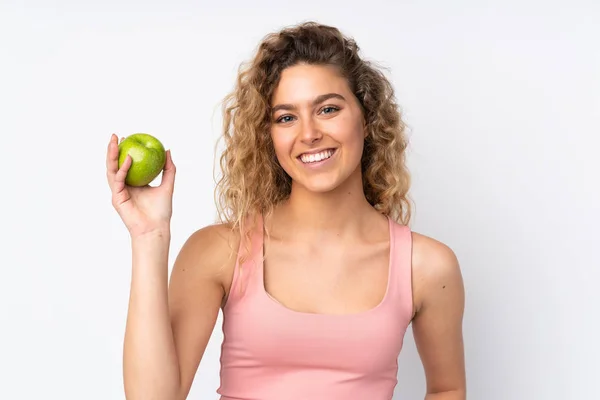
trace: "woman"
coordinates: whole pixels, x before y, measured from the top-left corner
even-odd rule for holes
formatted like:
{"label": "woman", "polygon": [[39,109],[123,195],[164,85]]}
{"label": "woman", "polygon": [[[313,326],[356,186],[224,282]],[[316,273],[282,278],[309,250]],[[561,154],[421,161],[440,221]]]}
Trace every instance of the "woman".
{"label": "woman", "polygon": [[186,242],[177,257],[169,281],[167,264],[170,240],[170,224],[175,167],[169,150],[160,187],[132,188],[123,183],[131,161],[129,157],[119,170],[117,137],[112,135],[107,153],[107,172],[114,205],[129,231],[132,245],[132,283],[124,346],[124,380],[127,399],[186,399],[221,308],[224,315],[220,394],[222,399],[369,399],[391,399],[396,382],[397,362],[407,327],[411,322],[427,380],[427,400],[456,400],[466,398],[462,332],[464,294],[459,266],[452,249],[433,239],[410,231],[407,225],[410,219],[409,176],[405,164],[406,137],[390,83],[375,67],[360,58],[357,44],[334,28],[314,23],[306,23],[266,36],[253,60],[240,71],[236,87],[224,103],[224,136],[226,147],[221,159],[223,175],[217,186],[221,223],[198,230]]}

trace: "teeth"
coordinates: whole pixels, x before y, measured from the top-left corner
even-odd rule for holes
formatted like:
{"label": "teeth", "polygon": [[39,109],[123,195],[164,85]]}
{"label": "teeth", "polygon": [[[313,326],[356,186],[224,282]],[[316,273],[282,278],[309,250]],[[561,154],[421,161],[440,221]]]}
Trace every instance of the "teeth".
{"label": "teeth", "polygon": [[302,162],[305,163],[311,163],[321,161],[325,159],[327,159],[331,157],[333,153],[333,150],[326,150],[319,153],[313,154],[304,154],[300,157]]}

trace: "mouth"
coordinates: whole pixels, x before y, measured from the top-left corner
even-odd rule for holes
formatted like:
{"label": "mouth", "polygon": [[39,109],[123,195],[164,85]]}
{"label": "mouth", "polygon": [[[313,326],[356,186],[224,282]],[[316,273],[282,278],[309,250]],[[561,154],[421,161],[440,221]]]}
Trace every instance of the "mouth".
{"label": "mouth", "polygon": [[297,157],[299,161],[300,161],[304,164],[315,164],[326,160],[332,157],[335,153],[337,149],[326,149],[317,153],[304,153]]}

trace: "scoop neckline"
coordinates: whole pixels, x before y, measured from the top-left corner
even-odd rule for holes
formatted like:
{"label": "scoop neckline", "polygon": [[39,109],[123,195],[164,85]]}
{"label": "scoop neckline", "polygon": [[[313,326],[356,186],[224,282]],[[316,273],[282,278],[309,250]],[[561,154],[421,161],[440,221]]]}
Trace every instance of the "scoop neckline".
{"label": "scoop neckline", "polygon": [[387,276],[386,289],[383,297],[377,305],[366,310],[355,312],[338,314],[324,313],[316,313],[294,310],[284,305],[268,293],[266,289],[264,274],[264,262],[265,258],[264,243],[264,221],[261,215],[260,222],[260,260],[259,289],[261,296],[265,298],[272,306],[281,312],[305,318],[333,318],[338,319],[359,317],[374,313],[381,308],[388,300],[391,286],[392,276],[392,270],[394,263],[394,256],[395,238],[392,220],[389,216],[386,216],[388,224],[389,245],[388,256]]}

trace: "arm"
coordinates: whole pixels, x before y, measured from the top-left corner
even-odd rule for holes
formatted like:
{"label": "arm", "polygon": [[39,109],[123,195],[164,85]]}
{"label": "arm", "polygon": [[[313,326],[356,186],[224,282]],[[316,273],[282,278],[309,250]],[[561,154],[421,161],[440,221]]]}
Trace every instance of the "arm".
{"label": "arm", "polygon": [[223,279],[232,268],[230,245],[227,241],[232,232],[222,226],[211,226],[195,232],[185,243],[175,261],[169,283],[167,272],[169,237],[167,233],[133,239],[133,269],[130,301],[124,347],[124,374],[126,399],[170,399],[177,400],[186,398],[209,339],[213,331],[224,294]]}
{"label": "arm", "polygon": [[170,234],[167,227],[165,231],[150,232],[141,236],[132,237],[132,271],[129,302],[126,324],[123,353],[123,374],[126,399],[154,398],[151,396],[160,396],[164,398],[178,390],[179,374],[179,367],[175,351],[167,304],[167,285],[168,257]]}
{"label": "arm", "polygon": [[169,306],[175,346],[180,368],[180,383],[178,399],[186,399],[192,385],[196,372],[214,328],[218,314],[232,280],[240,237],[227,225],[214,225],[197,232],[190,238],[181,251],[174,265],[169,286]]}
{"label": "arm", "polygon": [[445,245],[423,235],[414,234],[413,251],[414,293],[416,311],[413,321],[413,330],[416,346],[422,361],[426,377],[427,389],[425,400],[466,400],[466,383],[462,324],[464,309],[464,288],[458,260],[452,250]]}

